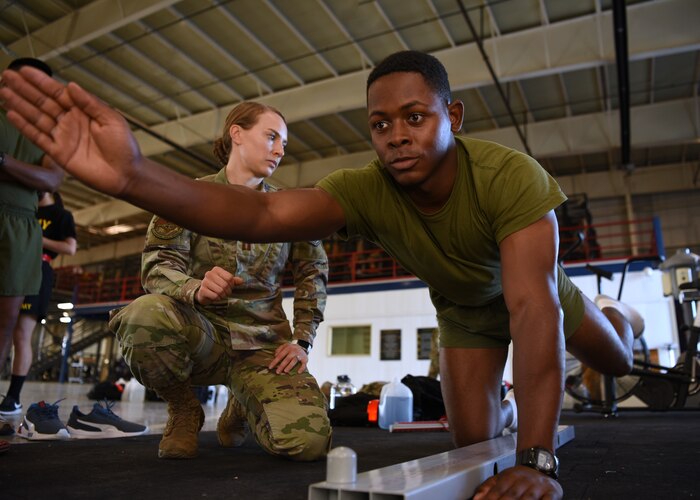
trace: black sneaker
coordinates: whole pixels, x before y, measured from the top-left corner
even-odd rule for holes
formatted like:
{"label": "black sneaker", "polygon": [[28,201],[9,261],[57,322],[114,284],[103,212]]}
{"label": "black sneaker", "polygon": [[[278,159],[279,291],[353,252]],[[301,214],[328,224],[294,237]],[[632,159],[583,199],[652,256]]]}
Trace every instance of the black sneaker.
{"label": "black sneaker", "polygon": [[58,415],[58,401],[53,404],[49,404],[41,400],[40,402],[31,404],[21,422],[18,428],[17,435],[30,440],[50,440],[69,439],[70,435],[61,421]]}
{"label": "black sneaker", "polygon": [[0,415],[13,415],[18,414],[22,412],[22,405],[12,396],[6,395],[3,400],[0,404]]}
{"label": "black sneaker", "polygon": [[114,414],[111,409],[114,403],[105,401],[104,407],[99,402],[95,403],[92,410],[89,414],[84,414],[79,410],[78,406],[74,406],[67,424],[67,428],[70,433],[71,437],[81,439],[96,439],[138,436],[148,432],[148,427],[143,425],[127,421]]}

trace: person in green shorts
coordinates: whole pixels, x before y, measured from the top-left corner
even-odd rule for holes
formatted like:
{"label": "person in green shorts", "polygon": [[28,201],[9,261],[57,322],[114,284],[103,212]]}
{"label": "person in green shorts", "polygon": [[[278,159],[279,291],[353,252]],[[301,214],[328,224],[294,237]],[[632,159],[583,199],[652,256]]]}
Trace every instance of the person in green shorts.
{"label": "person in green shorts", "polygon": [[[77,250],[77,241],[74,220],[71,212],[65,209],[60,194],[43,191],[38,193],[38,206],[37,217],[42,231],[41,284],[39,292],[35,295],[28,295],[24,298],[13,334],[13,354],[10,383],[0,404],[0,415],[14,415],[23,412],[20,397],[21,391],[33,361],[32,337],[37,323],[46,318],[54,284],[54,272],[50,262],[60,254],[73,256]],[[0,367],[4,368],[2,360],[0,360]]]}
{"label": "person in green shorts", "polygon": [[[377,160],[361,169],[335,171],[312,188],[267,193],[191,181],[143,157],[121,116],[73,83],[66,86],[31,71],[4,74],[8,86],[0,91],[14,123],[72,174],[94,188],[126,200],[205,234],[251,241],[311,240],[338,232],[346,236],[360,234],[377,243],[428,285],[440,328],[440,370],[443,394],[455,445],[463,446],[495,437],[517,424],[518,463],[485,480],[474,497],[561,498],[563,494],[552,465],[564,384],[564,353],[566,349],[592,368],[618,377],[631,371],[633,334],[629,321],[614,306],[600,310],[573,286],[557,265],[558,227],[553,210],[566,199],[557,184],[531,157],[497,144],[457,136],[465,113],[463,103],[452,100],[446,70],[434,56],[407,50],[389,56],[373,69],[367,80],[368,123]],[[519,407],[500,398],[501,380],[510,342],[513,346],[514,383]]]}
{"label": "person in green shorts", "polygon": [[[202,236],[155,216],[149,225],[142,260],[141,279],[147,293],[111,315],[109,326],[115,333],[125,360],[136,378],[167,401],[169,418],[157,454],[162,458],[192,458],[198,454],[198,435],[205,415],[190,386],[224,384],[232,391],[217,426],[218,442],[225,447],[241,446],[250,428],[257,442],[269,453],[302,462],[324,458],[332,441],[326,401],[315,379],[306,368],[318,324],[323,320],[328,276],[328,260],[320,241],[254,244]],[[286,120],[277,109],[248,100],[235,106],[228,114],[221,137],[214,142],[214,153],[222,167],[218,173],[201,178],[200,183],[234,184],[262,192],[277,191],[265,180],[274,173],[284,154],[287,138]],[[282,277],[289,262],[294,282],[293,332],[282,306]]]}
{"label": "person in green shorts", "polygon": [[[55,191],[60,185],[64,175],[62,169],[50,162],[43,152],[29,141],[8,121],[4,112],[0,112],[0,366],[4,366],[12,346],[14,330],[25,295],[35,295],[39,291],[42,273],[42,232],[36,217],[38,198],[37,191]],[[7,68],[13,70],[28,66],[36,68],[51,77],[51,68],[42,61],[31,58],[14,59]],[[0,418],[0,434],[11,434],[13,429]]]}

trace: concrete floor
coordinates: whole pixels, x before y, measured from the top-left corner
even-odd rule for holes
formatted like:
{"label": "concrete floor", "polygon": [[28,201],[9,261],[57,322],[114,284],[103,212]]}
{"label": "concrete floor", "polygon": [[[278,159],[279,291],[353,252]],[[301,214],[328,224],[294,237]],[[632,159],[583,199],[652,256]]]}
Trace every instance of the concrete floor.
{"label": "concrete floor", "polygon": [[[87,397],[88,392],[93,388],[91,384],[44,382],[25,382],[21,395],[22,414],[2,417],[16,429],[29,406],[33,403],[43,400],[52,404],[58,401],[59,409],[58,414],[64,424],[68,423],[69,416],[74,405],[78,405],[81,412],[86,413],[90,412],[95,402]],[[129,401],[115,401],[112,411],[123,419],[149,426],[149,434],[162,434],[167,418],[167,403],[146,401],[141,402]],[[215,430],[217,421],[226,404],[226,398],[221,396],[217,402],[202,404],[206,419],[202,431]],[[33,442],[15,435],[0,437],[14,444],[20,444]],[[0,394],[4,394],[10,382],[5,380],[0,382]]]}

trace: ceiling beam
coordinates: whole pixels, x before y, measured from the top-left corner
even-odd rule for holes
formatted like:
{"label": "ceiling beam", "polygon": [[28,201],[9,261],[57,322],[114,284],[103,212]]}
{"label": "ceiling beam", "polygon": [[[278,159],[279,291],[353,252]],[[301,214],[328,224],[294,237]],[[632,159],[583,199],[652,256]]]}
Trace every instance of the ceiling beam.
{"label": "ceiling beam", "polygon": [[[534,156],[538,158],[568,155],[607,150],[620,147],[619,122],[616,111],[611,111],[576,116],[528,124],[526,128],[529,142]],[[691,142],[700,140],[697,109],[700,104],[693,98],[684,99],[634,107],[630,111],[630,120],[634,125],[634,133],[631,139],[631,145],[636,148],[682,142]],[[506,128],[469,133],[469,137],[478,138],[496,142],[515,149],[520,149],[520,140],[512,126]]]}
{"label": "ceiling beam", "polygon": [[700,190],[700,186],[694,178],[697,165],[690,163],[639,168],[630,173],[620,170],[580,174],[556,177],[559,185],[566,194],[585,193],[590,200],[621,197],[628,195],[634,196]]}
{"label": "ceiling beam", "polygon": [[78,210],[72,212],[75,223],[80,226],[100,226],[144,212],[145,211],[122,200],[113,199],[102,203],[97,204]]}

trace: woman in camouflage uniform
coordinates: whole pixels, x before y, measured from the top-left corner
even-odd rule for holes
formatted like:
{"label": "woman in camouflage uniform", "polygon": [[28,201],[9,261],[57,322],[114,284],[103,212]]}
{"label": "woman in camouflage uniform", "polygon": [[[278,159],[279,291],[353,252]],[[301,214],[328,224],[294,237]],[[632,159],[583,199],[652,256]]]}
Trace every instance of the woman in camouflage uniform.
{"label": "woman in camouflage uniform", "polygon": [[[169,419],[159,446],[159,458],[191,458],[197,455],[197,436],[205,417],[190,385],[227,384],[232,394],[217,426],[218,441],[225,447],[239,446],[251,427],[258,443],[269,453],[303,461],[323,458],[329,449],[331,433],[325,398],[307,367],[308,355],[325,307],[328,266],[327,258],[320,241],[287,243],[258,244],[204,237],[154,216],[149,227],[142,262],[142,283],[148,293],[112,315],[110,325],[120,342],[121,350],[135,377],[168,402]],[[200,179],[204,182],[242,185],[265,192],[276,190],[263,180],[273,174],[283,156],[287,138],[286,122],[278,110],[258,103],[244,102],[235,107],[228,115],[221,138],[214,143],[214,152],[224,167],[216,174]],[[282,276],[289,261],[294,275],[294,325],[293,332],[282,307]],[[231,216],[235,216],[235,204],[231,205]]]}

